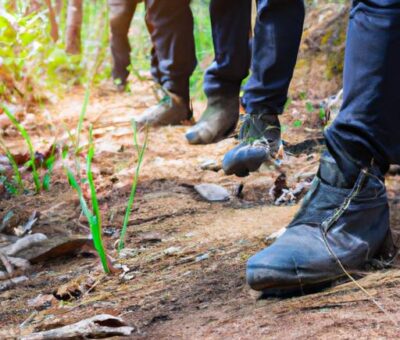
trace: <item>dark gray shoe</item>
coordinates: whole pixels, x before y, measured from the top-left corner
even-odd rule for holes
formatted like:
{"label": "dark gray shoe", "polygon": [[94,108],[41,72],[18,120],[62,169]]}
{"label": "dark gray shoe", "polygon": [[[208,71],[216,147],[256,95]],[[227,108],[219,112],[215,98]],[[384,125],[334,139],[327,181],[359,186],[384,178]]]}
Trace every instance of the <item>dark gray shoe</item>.
{"label": "dark gray shoe", "polygon": [[168,92],[162,100],[156,105],[148,109],[141,115],[135,119],[137,124],[140,126],[146,125],[153,126],[180,125],[184,121],[192,119],[192,112],[189,105],[188,101],[183,98],[172,93]]}
{"label": "dark gray shoe", "polygon": [[304,200],[301,208],[283,235],[270,246],[250,258],[247,264],[247,281],[252,288],[268,294],[279,295],[291,293],[302,293],[316,287],[322,286],[346,275],[345,271],[351,274],[364,270],[366,266],[380,251],[384,245],[385,239],[390,235],[389,218],[389,210],[385,187],[382,176],[376,168],[361,171],[355,183],[351,188],[347,188],[348,184],[331,156],[328,154],[322,157],[319,174],[315,178],[311,188]]}
{"label": "dark gray shoe", "polygon": [[187,139],[190,144],[207,144],[214,143],[226,137],[235,129],[239,116],[239,97],[231,97],[215,96],[213,97],[209,97],[207,107],[199,121],[187,131],[186,136]]}
{"label": "dark gray shoe", "polygon": [[257,171],[263,163],[273,158],[280,148],[281,142],[281,130],[278,116],[274,115],[246,115],[242,126],[240,130],[239,138],[240,144],[225,154],[222,165],[225,173],[228,175],[235,174],[236,176],[243,177],[249,175],[250,172]]}

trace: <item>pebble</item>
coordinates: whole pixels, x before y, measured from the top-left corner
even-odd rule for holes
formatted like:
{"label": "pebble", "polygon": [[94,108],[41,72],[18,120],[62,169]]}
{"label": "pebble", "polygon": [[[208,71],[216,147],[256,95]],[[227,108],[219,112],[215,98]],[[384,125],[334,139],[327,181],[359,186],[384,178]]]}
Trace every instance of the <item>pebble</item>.
{"label": "pebble", "polygon": [[177,253],[182,249],[178,247],[172,247],[174,246],[170,247],[164,250],[164,253],[167,255],[172,255]]}
{"label": "pebble", "polygon": [[228,190],[221,186],[214,184],[203,183],[195,186],[194,189],[198,192],[201,197],[208,201],[212,202],[216,202],[227,201],[230,199],[230,195],[228,191]]}
{"label": "pebble", "polygon": [[217,172],[222,168],[221,164],[219,164],[216,160],[212,159],[207,159],[200,164],[200,168],[203,170],[209,170]]}
{"label": "pebble", "polygon": [[198,262],[203,261],[209,259],[209,254],[207,253],[200,255],[196,257],[195,261]]}
{"label": "pebble", "polygon": [[129,258],[136,257],[139,253],[138,249],[132,248],[125,248],[121,250],[119,256],[121,258]]}

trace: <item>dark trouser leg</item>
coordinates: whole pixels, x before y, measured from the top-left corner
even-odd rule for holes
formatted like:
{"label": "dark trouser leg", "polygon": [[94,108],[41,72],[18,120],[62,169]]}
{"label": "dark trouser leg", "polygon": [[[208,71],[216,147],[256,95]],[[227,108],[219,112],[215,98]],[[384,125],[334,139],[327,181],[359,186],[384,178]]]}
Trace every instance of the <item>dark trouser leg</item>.
{"label": "dark trouser leg", "polygon": [[114,80],[119,80],[121,84],[125,84],[129,73],[128,68],[130,64],[130,52],[131,50],[128,38],[128,33],[131,21],[136,8],[137,3],[136,0],[108,0],[110,11],[111,42],[111,50],[113,58],[113,66],[112,75]]}
{"label": "dark trouser leg", "polygon": [[247,113],[239,135],[240,144],[228,152],[223,158],[223,168],[226,174],[234,174],[238,176],[247,176],[250,172],[257,171],[261,165],[275,156],[281,145],[281,134],[280,123],[277,115],[282,113],[287,97],[288,88],[292,77],[302,33],[305,12],[303,0],[258,0],[257,17],[253,42],[251,76],[245,87],[245,92],[242,102]]}
{"label": "dark trouser leg", "polygon": [[296,61],[301,38],[305,12],[303,0],[258,0],[258,12],[253,43],[251,76],[245,88],[245,93],[243,99],[243,103],[248,114],[270,114],[274,115],[282,113],[284,105],[287,99],[287,93]]}
{"label": "dark trouser leg", "polygon": [[354,177],[354,172],[349,171],[348,162],[357,163],[359,167],[368,166],[373,159],[385,173],[390,163],[400,164],[400,113],[399,98],[400,70],[400,0],[370,0],[368,1],[355,1],[351,14],[348,32],[346,51],[344,77],[344,102],[340,113],[334,122],[326,131],[325,135],[329,149],[343,171],[349,176]]}
{"label": "dark trouser leg", "polygon": [[[344,101],[342,109],[338,117],[326,132],[327,144],[334,158],[328,154],[322,155],[320,169],[309,192],[303,201],[302,207],[283,235],[269,247],[249,259],[247,267],[247,280],[253,288],[267,293],[286,292],[295,290],[303,292],[306,287],[312,288],[352,273],[360,272],[371,259],[380,254],[390,237],[388,200],[382,175],[390,162],[400,163],[400,111],[397,100],[400,77],[400,0],[368,0],[355,2],[350,19],[347,42],[344,78]],[[378,163],[371,165],[373,159]],[[394,256],[390,253],[382,255]],[[363,172],[358,169],[364,167]]]}
{"label": "dark trouser leg", "polygon": [[146,20],[153,44],[155,54],[152,59],[158,61],[158,68],[153,66],[153,75],[156,75],[156,80],[167,90],[189,101],[189,79],[196,65],[196,60],[193,30],[193,19],[190,7],[190,0],[146,0],[146,5],[147,9]]}
{"label": "dark trouser leg", "polygon": [[230,134],[236,127],[239,115],[239,94],[242,81],[248,74],[250,59],[249,37],[250,33],[251,7],[251,0],[211,0],[210,10],[215,57],[213,62],[206,72],[204,80],[204,90],[208,98],[207,107],[197,124],[187,131],[186,137],[190,144],[207,144],[216,142]]}
{"label": "dark trouser leg", "polygon": [[250,53],[249,40],[251,25],[251,0],[211,0],[210,7],[210,11],[215,57],[213,62],[206,72],[204,83],[204,91],[208,97],[217,95],[238,96],[240,91],[241,84],[248,74],[250,63]]}

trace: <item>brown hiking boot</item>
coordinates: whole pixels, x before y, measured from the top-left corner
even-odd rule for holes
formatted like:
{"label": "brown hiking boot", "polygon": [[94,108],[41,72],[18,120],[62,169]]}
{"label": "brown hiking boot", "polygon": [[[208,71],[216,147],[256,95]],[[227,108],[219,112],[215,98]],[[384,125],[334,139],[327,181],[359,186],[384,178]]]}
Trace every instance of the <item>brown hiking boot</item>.
{"label": "brown hiking boot", "polygon": [[239,116],[239,99],[237,96],[233,97],[216,96],[208,98],[208,106],[207,107],[199,121],[187,131],[186,138],[190,144],[208,144],[217,142],[226,137],[235,129]]}
{"label": "brown hiking boot", "polygon": [[140,126],[146,125],[153,126],[180,125],[184,121],[192,119],[192,111],[187,100],[175,94],[166,91],[166,94],[162,100],[156,105],[148,109],[142,114],[139,117],[135,118],[137,124]]}

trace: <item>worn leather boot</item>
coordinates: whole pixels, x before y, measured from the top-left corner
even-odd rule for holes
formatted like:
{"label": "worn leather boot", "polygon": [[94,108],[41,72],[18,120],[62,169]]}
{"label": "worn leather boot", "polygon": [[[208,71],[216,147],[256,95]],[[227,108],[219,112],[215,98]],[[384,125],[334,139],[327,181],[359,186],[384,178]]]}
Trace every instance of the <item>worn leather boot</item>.
{"label": "worn leather boot", "polygon": [[234,174],[240,177],[248,176],[250,172],[257,171],[263,163],[271,159],[278,151],[281,144],[281,126],[277,115],[246,115],[242,126],[240,130],[239,137],[240,144],[225,154],[222,165],[225,173],[228,175]]}
{"label": "worn leather boot", "polygon": [[141,115],[135,119],[137,124],[140,126],[146,125],[153,126],[180,125],[183,121],[192,119],[192,111],[190,108],[189,102],[183,98],[177,95],[170,92],[165,91],[166,93],[164,98],[156,105],[148,109]]}
{"label": "worn leather boot", "polygon": [[208,102],[207,107],[199,121],[187,131],[186,136],[187,139],[190,144],[208,144],[217,142],[230,134],[235,129],[239,116],[239,99],[237,96],[231,97],[218,96],[208,97]]}
{"label": "worn leather boot", "polygon": [[348,178],[343,175],[330,155],[326,153],[322,158],[318,175],[314,179],[312,186],[305,198],[299,211],[283,235],[270,246],[250,258],[247,264],[247,282],[255,290],[262,291],[266,294],[278,295],[307,292],[311,289],[322,286],[346,275],[345,271],[351,274],[365,269],[367,263],[376,256],[384,245],[385,239],[390,236],[389,217],[389,210],[385,187],[382,176],[377,168],[373,167],[359,171],[357,179],[350,184]]}

